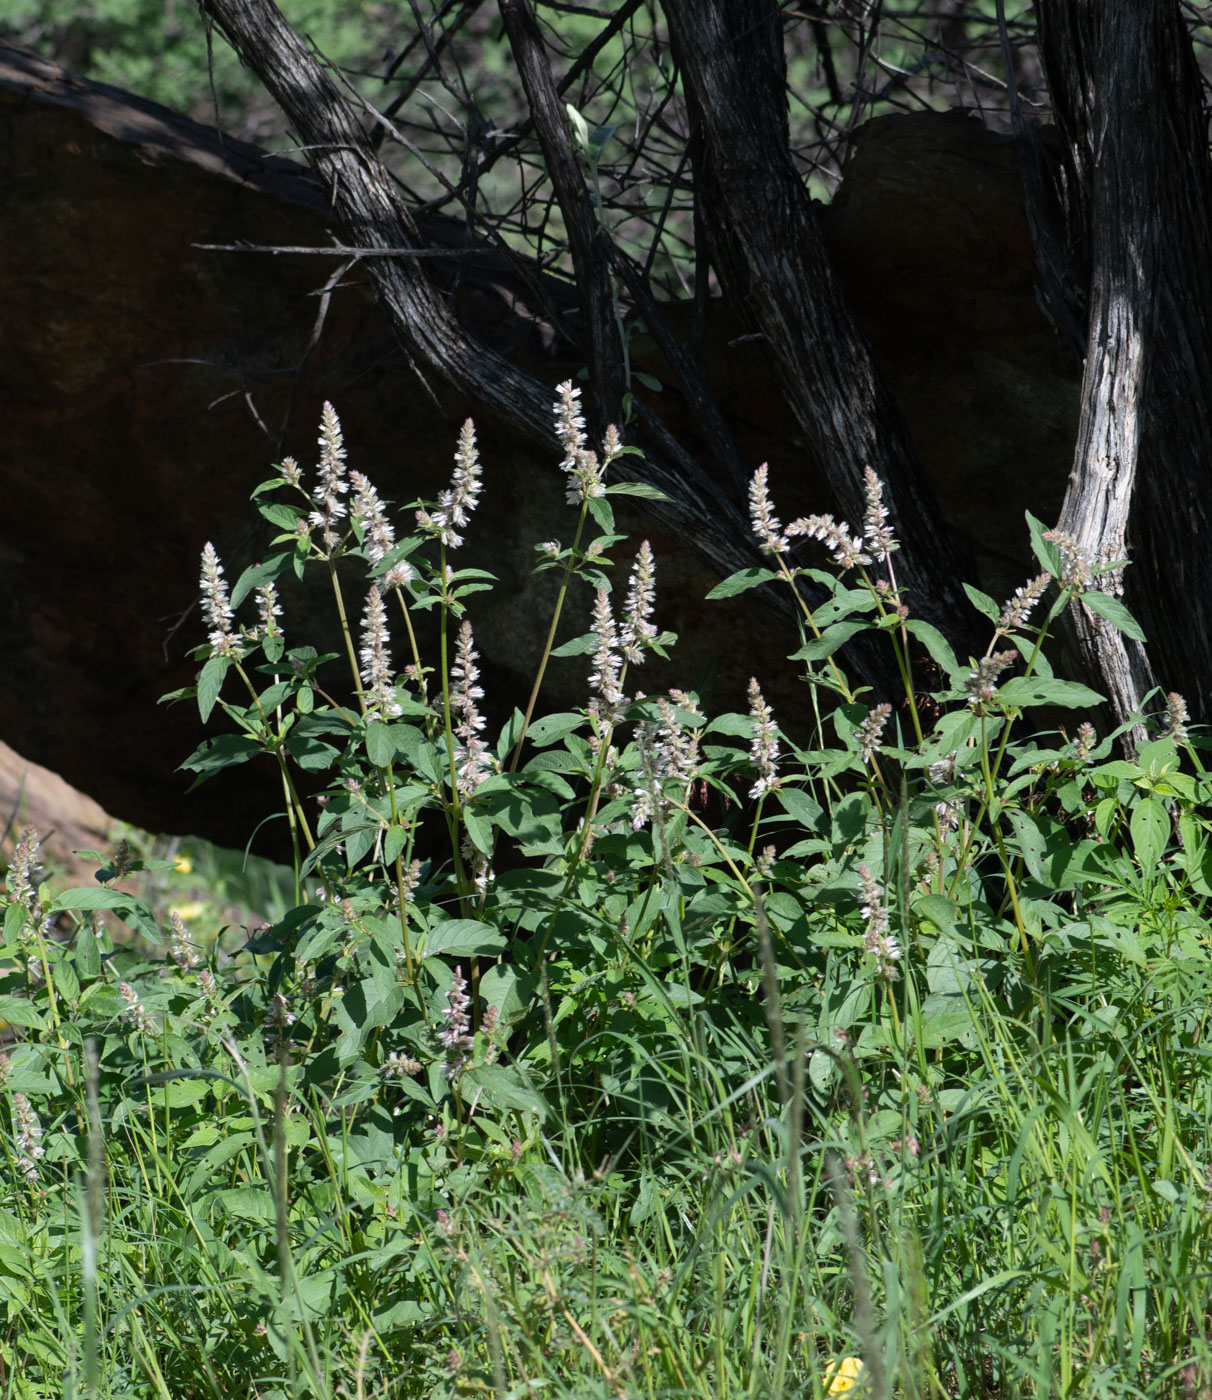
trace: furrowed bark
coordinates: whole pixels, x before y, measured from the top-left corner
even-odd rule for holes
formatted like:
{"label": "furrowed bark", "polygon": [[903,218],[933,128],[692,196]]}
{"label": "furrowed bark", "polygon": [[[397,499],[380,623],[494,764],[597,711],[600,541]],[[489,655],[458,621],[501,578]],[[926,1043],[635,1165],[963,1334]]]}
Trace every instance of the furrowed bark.
{"label": "furrowed bark", "polygon": [[1130,559],[1130,567],[1101,586],[1121,591],[1148,634],[1148,653],[1081,607],[1076,622],[1087,663],[1100,673],[1120,721],[1136,711],[1155,679],[1184,695],[1194,718],[1212,719],[1212,603],[1202,551],[1212,519],[1212,185],[1198,68],[1177,0],[1130,0],[1109,6],[1096,0],[1036,0],[1040,47],[1056,117],[1067,146],[1070,246],[1089,255],[1090,317],[1079,441],[1060,523],[1097,560]]}
{"label": "furrowed bark", "polygon": [[810,199],[789,154],[781,16],[775,0],[664,0],[696,125],[696,206],[708,236],[714,266],[727,298],[746,311],[763,337],[773,372],[840,510],[852,522],[861,521],[865,506],[863,468],[869,465],[885,483],[885,500],[902,546],[896,558],[898,580],[908,593],[911,611],[935,623],[955,641],[975,650],[974,620],[961,585],[970,568],[924,480],[907,431],[836,281]]}
{"label": "furrowed bark", "polygon": [[[354,248],[423,246],[413,218],[382,166],[355,111],[312,52],[301,41],[270,0],[203,0],[203,8],[286,114],[307,159],[330,194],[333,220],[345,243]],[[422,259],[373,257],[363,264],[400,342],[419,372],[429,370],[551,451],[558,452],[552,424],[552,389],[468,334],[452,314],[428,278]],[[653,438],[637,432],[631,439],[644,450],[644,458],[625,457],[618,474],[653,485],[670,497],[667,503],[645,503],[652,516],[682,537],[716,571],[725,574],[761,561],[747,519],[692,456],[666,436],[658,449]],[[765,600],[774,612],[787,618],[791,610],[778,594]]]}

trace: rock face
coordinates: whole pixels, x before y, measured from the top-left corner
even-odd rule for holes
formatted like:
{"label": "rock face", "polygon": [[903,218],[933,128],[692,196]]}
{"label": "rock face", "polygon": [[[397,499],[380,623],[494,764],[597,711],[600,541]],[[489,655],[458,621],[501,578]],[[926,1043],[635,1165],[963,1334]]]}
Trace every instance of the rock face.
{"label": "rock face", "polygon": [[[261,791],[216,782],[189,795],[174,768],[201,738],[195,710],[156,708],[159,695],[193,680],[188,652],[203,635],[195,603],[200,545],[212,538],[233,577],[260,554],[248,493],[288,451],[310,470],[321,401],[331,399],[342,417],[351,459],[391,501],[405,502],[446,485],[458,424],[477,409],[438,385],[426,387],[405,361],[356,268],[333,294],[315,334],[333,258],[207,251],[197,244],[325,245],[324,196],[306,170],[117,90],[81,81],[30,55],[0,47],[0,376],[7,388],[0,458],[6,505],[0,520],[0,736],[132,823],[240,844],[276,799],[270,771]],[[1012,150],[967,120],[931,116],[873,122],[861,138],[841,197],[825,214],[832,246],[852,298],[917,437],[923,461],[953,522],[968,534],[995,593],[1027,572],[1022,506],[1054,515],[1069,466],[1077,402],[1076,372],[1062,364],[1033,298],[1031,260]],[[533,576],[533,542],[570,533],[557,466],[489,420],[478,422],[486,482],[483,508],[462,558],[502,579],[474,613],[490,694],[516,696],[537,657],[551,575]],[[788,638],[746,603],[704,604],[713,579],[689,553],[633,515],[623,523],[651,538],[658,557],[659,621],[683,634],[673,669],[644,685],[716,683],[715,704],[739,707],[748,674],[789,676]],[[703,359],[747,461],[766,461],[785,516],[823,505],[759,351],[722,311],[715,316]],[[438,272],[461,317],[480,335],[555,385],[583,362],[498,257],[454,255]],[[683,442],[695,439],[675,386],[652,400]],[[555,700],[578,703],[586,669],[582,658],[557,669]],[[287,631],[311,643],[308,599],[287,599]],[[424,231],[434,245],[465,247],[461,225],[432,220]],[[548,278],[542,290],[559,307],[574,301],[565,285]]]}

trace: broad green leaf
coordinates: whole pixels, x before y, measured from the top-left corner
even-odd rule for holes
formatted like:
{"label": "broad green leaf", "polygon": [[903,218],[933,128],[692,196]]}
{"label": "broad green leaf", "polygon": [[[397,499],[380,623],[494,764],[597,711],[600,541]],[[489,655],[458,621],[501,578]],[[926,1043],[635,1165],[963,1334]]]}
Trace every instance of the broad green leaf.
{"label": "broad green leaf", "polygon": [[749,567],[733,573],[709,591],[706,597],[710,599],[721,599],[735,596],[765,583],[775,581],[780,577],[779,573],[760,567]]}
{"label": "broad green leaf", "polygon": [[397,750],[391,726],[375,720],[367,726],[365,740],[367,756],[376,767],[385,768],[395,760]]}
{"label": "broad green leaf", "polygon": [[938,629],[925,621],[910,618],[904,624],[906,631],[917,638],[926,648],[931,657],[940,668],[948,681],[954,681],[959,674],[961,669],[950,644]]}
{"label": "broad green leaf", "polygon": [[440,922],[431,928],[425,938],[424,955],[428,957],[439,955],[448,956],[473,956],[500,952],[506,945],[506,938],[489,924],[470,919],[455,919]]}
{"label": "broad green leaf", "polygon": [[967,597],[977,611],[990,620],[996,623],[1000,616],[1000,609],[994,599],[987,594],[967,583],[963,583],[962,586]]}
{"label": "broad green leaf", "polygon": [[[497,1064],[477,1066],[464,1073],[464,1084],[482,1090],[483,1098],[496,1108],[532,1113],[542,1120],[547,1117],[548,1107],[541,1094],[532,1087],[516,1067]],[[464,1097],[469,1096],[466,1086],[463,1091]]]}
{"label": "broad green leaf", "polygon": [[[597,639],[594,633],[590,632],[572,639],[558,647],[552,649],[551,656],[562,658],[590,654],[596,649]],[[530,732],[533,733],[533,725]]]}
{"label": "broad green leaf", "polygon": [[1087,709],[1103,703],[1104,697],[1083,684],[1054,678],[1034,677],[1013,677],[998,689],[997,696],[1004,706],[1024,709],[1040,705]]}
{"label": "broad green leaf", "polygon": [[869,626],[868,622],[850,620],[833,624],[824,630],[819,638],[813,638],[789,656],[789,660],[802,660],[811,661],[822,660],[832,656],[841,646],[857,633],[866,630]]}
{"label": "broad green leaf", "polygon": [[294,534],[297,528],[298,522],[302,517],[302,511],[281,503],[271,502],[264,502],[257,507],[262,517],[282,530]]}
{"label": "broad green leaf", "polygon": [[224,679],[231,664],[231,657],[215,655],[211,657],[205,664],[198,678],[196,696],[202,723],[207,722],[221,691]]}
{"label": "broad green leaf", "polygon": [[1130,820],[1130,831],[1134,853],[1143,871],[1149,875],[1155,872],[1167,845],[1171,831],[1169,815],[1162,803],[1153,798],[1145,798],[1135,805]]}
{"label": "broad green leaf", "polygon": [[541,717],[532,724],[528,732],[528,739],[535,747],[544,747],[554,743],[568,734],[580,729],[585,723],[584,715],[570,712],[562,712]]}
{"label": "broad green leaf", "polygon": [[[640,482],[618,482],[606,487],[608,494],[615,495],[625,495],[655,501],[668,501],[670,498],[656,487]],[[647,386],[659,391],[660,387],[659,383],[655,380]]]}
{"label": "broad green leaf", "polygon": [[1044,867],[1045,837],[1032,815],[1020,809],[1010,808],[1003,813],[1013,828],[1017,841],[1017,847],[1029,872],[1036,880],[1047,880],[1047,873]]}
{"label": "broad green leaf", "polygon": [[184,769],[200,774],[194,786],[215,773],[229,767],[246,762],[261,752],[261,746],[247,735],[225,734],[206,741],[180,766]]}
{"label": "broad green leaf", "polygon": [[1119,599],[1099,591],[1088,590],[1082,593],[1081,601],[1090,610],[1108,621],[1124,635],[1141,643],[1146,641],[1145,633],[1139,623]]}
{"label": "broad green leaf", "polygon": [[294,550],[273,554],[262,562],[245,569],[233,588],[230,601],[233,609],[238,608],[243,601],[253,590],[274,579],[291,566],[294,555]]}
{"label": "broad green leaf", "polygon": [[40,1030],[45,1028],[45,1021],[41,1014],[27,1001],[14,995],[0,995],[0,1022],[12,1026],[35,1028]]}

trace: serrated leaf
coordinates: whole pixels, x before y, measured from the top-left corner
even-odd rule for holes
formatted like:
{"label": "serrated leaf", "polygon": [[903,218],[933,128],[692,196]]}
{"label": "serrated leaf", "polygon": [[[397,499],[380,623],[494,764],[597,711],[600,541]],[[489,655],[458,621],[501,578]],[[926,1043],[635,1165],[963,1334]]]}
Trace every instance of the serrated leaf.
{"label": "serrated leaf", "polygon": [[258,509],[262,517],[282,530],[295,534],[298,522],[302,517],[302,512],[298,509],[274,502],[259,504]]}
{"label": "serrated leaf", "polygon": [[996,601],[987,594],[965,582],[961,585],[967,597],[977,611],[990,620],[996,623],[1000,616],[1000,610]]}
{"label": "serrated leaf", "polygon": [[202,723],[207,722],[221,691],[224,679],[231,664],[231,657],[215,655],[211,657],[205,664],[198,678],[196,696]]}
{"label": "serrated leaf", "polygon": [[909,619],[904,624],[906,631],[917,638],[925,646],[927,651],[949,681],[958,675],[960,668],[951,645],[936,627],[919,619]]}
{"label": "serrated leaf", "polygon": [[819,661],[829,658],[843,645],[858,632],[865,630],[869,625],[863,621],[848,620],[836,623],[824,629],[819,638],[813,638],[788,657],[789,660]]}
{"label": "serrated leaf", "polygon": [[371,763],[380,768],[385,768],[394,762],[397,750],[391,726],[383,722],[375,721],[366,726],[365,744],[367,755]]}
{"label": "serrated leaf", "polygon": [[[533,1113],[541,1120],[547,1117],[548,1107],[541,1094],[531,1086],[516,1067],[497,1064],[479,1066],[468,1070],[463,1077],[464,1083],[482,1091],[483,1098],[495,1108]],[[464,1097],[468,1096],[468,1087],[463,1090]]]}
{"label": "serrated leaf", "polygon": [[294,554],[293,550],[272,555],[262,562],[246,568],[240,576],[232,590],[230,602],[233,609],[238,608],[245,598],[256,588],[277,578],[282,572],[291,567]]}
{"label": "serrated leaf", "polygon": [[450,956],[473,956],[500,952],[506,945],[506,938],[490,924],[468,919],[457,919],[440,922],[430,929],[425,939],[424,955],[428,957],[437,955]]}
{"label": "serrated leaf", "polygon": [[779,576],[776,572],[760,567],[754,566],[737,571],[726,578],[708,592],[707,599],[719,599],[733,597],[760,585],[777,580]]}
{"label": "serrated leaf", "polygon": [[1145,633],[1139,623],[1119,599],[1102,592],[1087,590],[1081,596],[1082,603],[1092,611],[1109,622],[1124,635],[1141,643],[1146,641]]}
{"label": "serrated leaf", "polygon": [[[666,494],[653,486],[645,483],[628,481],[615,483],[606,488],[608,494],[629,496],[656,501],[666,501],[670,499]],[[656,389],[660,390],[659,382],[654,381]]]}
{"label": "serrated leaf", "polygon": [[1052,705],[1064,708],[1089,708],[1103,703],[1104,697],[1083,684],[1055,678],[1037,677],[1013,677],[1002,685],[997,692],[998,699],[1006,706],[1025,709],[1036,705]]}
{"label": "serrated leaf", "polygon": [[1150,875],[1156,870],[1169,840],[1171,829],[1168,813],[1162,803],[1153,798],[1145,798],[1134,807],[1130,820],[1130,832],[1135,856],[1144,872]]}
{"label": "serrated leaf", "polygon": [[579,636],[553,649],[550,654],[554,657],[568,657],[589,654],[595,650],[597,643],[597,639],[594,633],[590,632]]}
{"label": "serrated leaf", "polygon": [[0,1022],[13,1026],[38,1029],[45,1029],[45,1019],[28,1001],[13,995],[0,995]]}
{"label": "serrated leaf", "polygon": [[567,734],[574,732],[582,727],[585,722],[584,716],[571,712],[561,712],[541,717],[532,724],[528,732],[528,739],[536,747],[544,747],[556,742]]}

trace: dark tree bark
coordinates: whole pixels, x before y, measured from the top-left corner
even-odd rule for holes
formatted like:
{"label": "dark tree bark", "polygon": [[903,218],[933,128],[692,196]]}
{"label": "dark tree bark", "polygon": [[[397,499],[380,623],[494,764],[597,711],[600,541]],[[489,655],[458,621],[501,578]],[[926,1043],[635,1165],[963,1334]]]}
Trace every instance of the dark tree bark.
{"label": "dark tree bark", "polygon": [[[333,220],[351,248],[422,248],[415,221],[380,163],[370,137],[349,102],[270,0],[203,0],[203,7],[286,114],[314,171],[331,194]],[[367,273],[402,345],[420,374],[429,370],[553,452],[559,453],[552,425],[552,389],[465,332],[430,281],[421,259],[377,256],[366,260]],[[668,503],[651,502],[651,514],[681,536],[716,570],[725,574],[759,561],[747,518],[701,466],[660,425],[649,420],[633,438],[645,456],[624,458],[624,474],[654,485],[668,496]],[[591,364],[605,375],[597,408],[602,417],[622,423],[622,404],[617,399],[619,376],[609,369],[610,348],[606,337],[597,334]],[[586,293],[586,311],[600,323],[601,288],[596,285]],[[777,612],[790,611],[776,594],[769,600]]]}
{"label": "dark tree bark", "polygon": [[1147,632],[1147,651],[1116,633],[1084,607],[1075,620],[1088,665],[1100,674],[1121,720],[1135,711],[1154,680],[1184,695],[1195,718],[1212,719],[1212,603],[1202,551],[1212,517],[1212,183],[1199,72],[1177,0],[1036,0],[1040,47],[1057,121],[1067,147],[1065,187],[1071,264],[1089,267],[1089,312],[1082,418],[1074,464],[1060,522],[1096,561],[1129,558],[1131,567],[1102,584],[1109,592],[1119,589]]}
{"label": "dark tree bark", "polygon": [[961,588],[970,568],[923,478],[906,427],[875,366],[872,355],[844,299],[827,254],[813,207],[789,153],[782,21],[776,0],[664,0],[697,129],[696,202],[725,297],[746,312],[763,338],[773,372],[842,514],[852,521],[863,518],[865,466],[870,466],[885,483],[885,500],[903,548],[896,557],[898,580],[909,593],[910,608],[970,645],[972,611]]}

